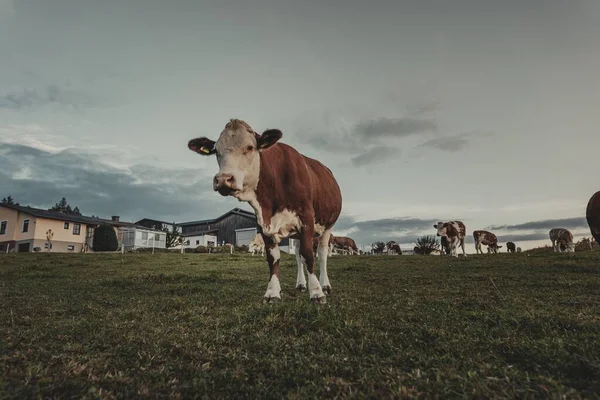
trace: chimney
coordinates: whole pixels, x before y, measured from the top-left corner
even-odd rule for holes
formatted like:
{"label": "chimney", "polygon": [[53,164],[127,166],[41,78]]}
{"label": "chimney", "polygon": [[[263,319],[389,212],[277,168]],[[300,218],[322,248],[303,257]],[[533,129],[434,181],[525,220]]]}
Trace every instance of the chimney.
{"label": "chimney", "polygon": [[111,218],[113,222],[119,222],[119,216],[112,216]]}

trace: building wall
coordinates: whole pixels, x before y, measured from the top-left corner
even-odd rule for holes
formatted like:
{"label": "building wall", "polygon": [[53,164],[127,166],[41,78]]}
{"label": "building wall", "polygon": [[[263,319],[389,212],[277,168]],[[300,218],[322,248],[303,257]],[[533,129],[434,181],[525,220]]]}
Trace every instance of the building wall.
{"label": "building wall", "polygon": [[[66,241],[56,241],[52,240],[52,247],[49,252],[72,253],[77,253],[81,252],[84,244],[80,242],[78,243]],[[30,251],[34,251],[32,250],[36,247],[40,247],[40,252],[48,252],[48,248],[45,248],[46,244],[46,240],[34,239]],[[69,246],[73,246],[73,250],[69,250]]]}
{"label": "building wall", "polygon": [[[41,218],[37,218],[35,225],[34,239],[39,240],[46,240],[46,233],[50,228],[54,234],[52,241],[71,243],[76,243],[80,245],[85,244],[86,232],[86,224],[80,224],[80,231],[79,235],[75,235],[73,232],[74,223],[69,221],[64,221]],[[65,222],[68,223],[68,229],[64,229]]]}
{"label": "building wall", "polygon": [[[207,246],[208,241],[212,241],[216,246],[217,242],[217,236],[213,235],[199,235],[197,236],[193,236],[185,237],[185,241],[189,240],[189,245],[184,246],[187,248],[195,248],[199,246]],[[198,241],[200,243],[195,243]]]}
{"label": "building wall", "polygon": [[5,241],[15,240],[15,234],[17,230],[14,228],[17,226],[18,216],[18,211],[4,207],[0,207],[0,221],[7,221],[6,233],[0,236],[0,241],[4,242]]}

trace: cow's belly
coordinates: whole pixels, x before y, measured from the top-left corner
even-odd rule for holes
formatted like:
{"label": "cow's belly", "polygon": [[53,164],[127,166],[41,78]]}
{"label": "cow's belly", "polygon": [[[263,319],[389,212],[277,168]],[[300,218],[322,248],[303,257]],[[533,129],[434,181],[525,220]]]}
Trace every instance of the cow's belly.
{"label": "cow's belly", "polygon": [[294,238],[298,238],[298,233],[300,230],[302,225],[300,220],[296,213],[286,210],[275,214],[274,214],[270,220],[268,225],[263,223],[260,224],[263,232],[266,236],[271,237],[278,244],[282,239],[287,237]]}

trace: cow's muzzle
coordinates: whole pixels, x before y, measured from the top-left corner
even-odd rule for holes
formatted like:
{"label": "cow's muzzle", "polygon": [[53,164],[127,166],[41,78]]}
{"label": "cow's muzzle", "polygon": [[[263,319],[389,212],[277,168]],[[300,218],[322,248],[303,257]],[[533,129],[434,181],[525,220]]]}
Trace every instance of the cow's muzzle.
{"label": "cow's muzzle", "polygon": [[215,176],[213,182],[213,190],[218,192],[223,196],[227,196],[231,194],[235,191],[234,187],[235,183],[235,179],[233,175],[228,173],[220,173]]}

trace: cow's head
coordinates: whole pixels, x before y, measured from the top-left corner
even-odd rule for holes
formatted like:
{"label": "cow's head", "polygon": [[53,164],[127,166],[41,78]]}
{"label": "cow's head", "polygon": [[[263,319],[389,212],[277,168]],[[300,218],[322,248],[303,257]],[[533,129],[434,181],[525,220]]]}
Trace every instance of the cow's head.
{"label": "cow's head", "polygon": [[225,126],[216,142],[205,137],[193,139],[188,142],[188,148],[202,155],[216,155],[220,171],[214,176],[213,189],[224,196],[232,195],[239,198],[246,193],[254,191],[258,183],[260,167],[260,159],[259,152],[275,144],[282,136],[282,131],[275,129],[266,130],[262,135],[257,134],[246,122],[236,119],[232,119]]}
{"label": "cow's head", "polygon": [[436,224],[432,226],[436,229],[437,229],[437,236],[446,236],[447,234],[447,223],[439,222]]}

